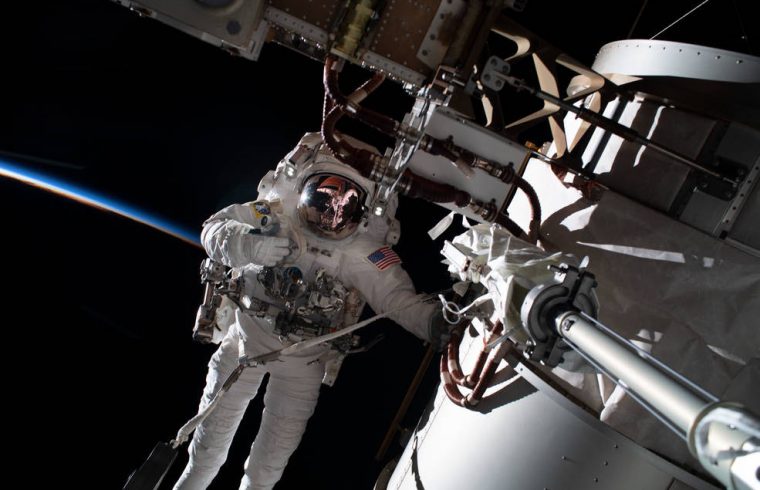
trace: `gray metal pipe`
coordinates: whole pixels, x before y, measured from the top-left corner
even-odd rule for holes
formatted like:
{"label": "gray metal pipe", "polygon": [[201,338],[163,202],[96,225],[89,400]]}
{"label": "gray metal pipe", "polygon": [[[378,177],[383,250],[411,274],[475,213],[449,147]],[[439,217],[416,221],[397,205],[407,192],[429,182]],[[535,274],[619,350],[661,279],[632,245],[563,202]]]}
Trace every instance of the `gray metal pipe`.
{"label": "gray metal pipe", "polygon": [[640,398],[642,403],[647,404],[661,415],[668,419],[679,432],[682,437],[686,438],[699,416],[712,401],[701,396],[681,384],[654,366],[639,354],[625,347],[577,313],[569,312],[556,317],[557,332],[580,352],[596,363]]}

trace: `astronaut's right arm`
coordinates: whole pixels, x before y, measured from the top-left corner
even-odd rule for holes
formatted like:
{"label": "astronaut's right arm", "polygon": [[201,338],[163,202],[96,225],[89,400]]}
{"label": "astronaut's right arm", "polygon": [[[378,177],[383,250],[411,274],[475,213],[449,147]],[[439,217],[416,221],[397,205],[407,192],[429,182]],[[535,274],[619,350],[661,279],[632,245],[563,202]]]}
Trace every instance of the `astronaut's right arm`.
{"label": "astronaut's right arm", "polygon": [[[243,204],[233,204],[223,209],[212,216],[204,223],[201,235],[201,241],[209,257],[230,267],[240,267],[251,263],[267,266],[275,265],[290,253],[289,242],[287,238],[266,235],[266,219],[262,220],[261,201]],[[275,219],[270,214],[269,219]]]}

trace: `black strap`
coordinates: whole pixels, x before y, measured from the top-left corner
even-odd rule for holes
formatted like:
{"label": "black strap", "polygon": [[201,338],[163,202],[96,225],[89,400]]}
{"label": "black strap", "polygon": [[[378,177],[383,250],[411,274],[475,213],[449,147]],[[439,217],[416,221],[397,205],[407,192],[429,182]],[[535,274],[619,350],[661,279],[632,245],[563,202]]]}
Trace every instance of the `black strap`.
{"label": "black strap", "polygon": [[122,490],[157,490],[177,456],[177,449],[173,448],[171,444],[166,442],[159,442],[154,448],[145,462],[135,471],[130,476]]}

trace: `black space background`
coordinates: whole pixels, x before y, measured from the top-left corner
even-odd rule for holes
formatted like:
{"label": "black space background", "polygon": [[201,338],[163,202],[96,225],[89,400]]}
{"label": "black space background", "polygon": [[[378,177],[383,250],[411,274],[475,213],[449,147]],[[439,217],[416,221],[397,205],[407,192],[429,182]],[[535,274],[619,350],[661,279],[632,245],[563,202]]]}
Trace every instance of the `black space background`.
{"label": "black space background", "polygon": [[[7,479],[13,477],[17,488],[119,488],[158,440],[168,440],[196,409],[212,347],[192,343],[190,333],[201,293],[197,272],[203,253],[187,244],[138,224],[0,177],[0,258],[3,268],[0,315],[3,332],[3,441]],[[268,44],[257,63],[231,57],[220,50],[104,0],[5,1],[0,18],[0,150],[63,161],[82,167],[76,170],[25,162],[28,166],[140,206],[197,232],[206,217],[226,204],[253,199],[259,178],[293,147],[304,132],[318,129],[322,105],[321,66],[281,47]],[[384,331],[387,338],[371,351],[348,359],[334,388],[324,389],[315,415],[278,488],[370,489],[382,465],[372,459],[425,349],[419,341],[395,325],[383,324],[368,329],[367,337]],[[600,45],[626,36],[642,2],[531,2],[517,19],[588,65]],[[445,270],[439,264],[438,245],[424,234],[445,212],[428,204],[401,200],[402,240],[396,248],[420,291],[433,291],[448,285]],[[742,40],[737,10],[748,24],[752,1],[713,1],[662,39],[692,42],[757,54],[757,36],[750,25],[749,42]],[[247,451],[256,431],[261,404],[258,398],[240,429],[229,458],[212,488],[237,488]],[[632,37],[649,37],[698,2],[680,0],[649,5]],[[399,118],[412,103],[395,84],[388,83],[366,103]],[[411,427],[433,388],[437,373],[431,368],[421,396],[404,424]],[[347,69],[347,87],[366,76],[360,69]],[[187,459],[183,450],[168,478],[174,480]]]}

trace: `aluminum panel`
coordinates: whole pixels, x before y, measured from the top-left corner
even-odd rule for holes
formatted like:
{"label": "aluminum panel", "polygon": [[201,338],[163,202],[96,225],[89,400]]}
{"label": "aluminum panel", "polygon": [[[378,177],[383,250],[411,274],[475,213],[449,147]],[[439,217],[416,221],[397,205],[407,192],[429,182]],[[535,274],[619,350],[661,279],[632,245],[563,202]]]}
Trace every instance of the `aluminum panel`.
{"label": "aluminum panel", "polygon": [[[518,173],[522,171],[530,154],[529,150],[516,143],[465,119],[456,112],[446,108],[437,108],[424,130],[427,134],[440,139],[452,138],[454,143],[485,158],[503,165],[513,165]],[[471,177],[465,176],[461,171],[445,158],[431,155],[422,151],[417,151],[412,158],[409,165],[414,172],[437,182],[445,182],[468,192],[474,197],[484,202],[495,201],[499,207],[506,201],[512,187],[480,170],[476,170]],[[443,206],[462,213],[469,218],[482,221],[480,217],[469,211],[451,204]]]}
{"label": "aluminum panel", "polygon": [[427,77],[432,75],[432,70],[421,60],[417,58],[417,53],[436,14],[440,0],[389,0],[385,6],[378,24],[376,34],[369,47],[371,51],[400,65]]}
{"label": "aluminum panel", "polygon": [[273,7],[305,22],[313,25],[321,29],[327,30],[330,26],[341,7],[345,2],[338,0],[302,1],[304,0],[269,0],[268,4]]}
{"label": "aluminum panel", "polygon": [[205,5],[200,1],[150,0],[114,0],[122,5],[154,18],[210,43],[219,46],[230,46],[239,50],[239,54],[248,58],[256,59],[264,41],[265,30],[260,29],[264,4],[264,0],[240,0],[225,2],[209,2]]}

